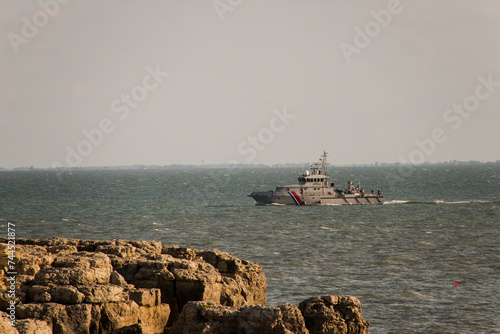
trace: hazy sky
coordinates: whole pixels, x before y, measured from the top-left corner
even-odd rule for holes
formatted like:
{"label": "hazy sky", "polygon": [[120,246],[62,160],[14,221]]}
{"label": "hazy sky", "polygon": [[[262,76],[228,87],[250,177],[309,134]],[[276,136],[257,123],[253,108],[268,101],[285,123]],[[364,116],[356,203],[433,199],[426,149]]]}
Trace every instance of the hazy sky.
{"label": "hazy sky", "polygon": [[33,166],[38,167],[155,164],[247,163],[313,162],[325,148],[334,164],[407,161],[417,163],[422,161],[469,160],[494,161],[500,158],[500,0],[404,0],[398,1],[256,0],[72,1],[66,0],[12,1],[0,3],[0,167]]}

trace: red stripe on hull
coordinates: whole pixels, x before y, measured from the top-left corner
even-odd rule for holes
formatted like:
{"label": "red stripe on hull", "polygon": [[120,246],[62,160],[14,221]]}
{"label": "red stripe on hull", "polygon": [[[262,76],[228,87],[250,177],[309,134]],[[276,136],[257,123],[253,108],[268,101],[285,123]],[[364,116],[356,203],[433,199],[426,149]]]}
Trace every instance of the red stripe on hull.
{"label": "red stripe on hull", "polygon": [[302,201],[298,195],[297,196],[296,192],[292,191],[288,193],[290,193],[290,194],[294,199],[298,206],[299,205],[304,205]]}

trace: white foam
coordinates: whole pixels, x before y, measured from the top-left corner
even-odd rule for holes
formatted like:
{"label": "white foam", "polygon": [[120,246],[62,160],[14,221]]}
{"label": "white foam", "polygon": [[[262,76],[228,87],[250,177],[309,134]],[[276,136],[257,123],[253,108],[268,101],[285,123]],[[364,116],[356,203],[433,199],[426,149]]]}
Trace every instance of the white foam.
{"label": "white foam", "polygon": [[407,291],[409,294],[419,298],[427,299],[428,298],[434,298],[433,296],[424,294],[413,290]]}
{"label": "white foam", "polygon": [[439,204],[462,204],[479,203],[493,203],[493,201],[475,200],[463,200],[461,201],[449,201],[451,202],[435,201],[435,202]]}
{"label": "white foam", "polygon": [[392,200],[390,201],[385,202],[382,204],[402,204],[407,203],[410,201],[404,200]]}

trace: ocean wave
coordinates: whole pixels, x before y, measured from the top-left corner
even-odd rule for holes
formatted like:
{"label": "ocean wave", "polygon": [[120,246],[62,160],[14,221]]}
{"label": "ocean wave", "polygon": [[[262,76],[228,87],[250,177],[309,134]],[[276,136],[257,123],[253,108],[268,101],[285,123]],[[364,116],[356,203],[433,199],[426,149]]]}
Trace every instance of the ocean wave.
{"label": "ocean wave", "polygon": [[402,290],[401,292],[406,295],[407,295],[423,299],[430,299],[434,298],[434,296],[428,295],[421,293],[418,292],[413,290]]}

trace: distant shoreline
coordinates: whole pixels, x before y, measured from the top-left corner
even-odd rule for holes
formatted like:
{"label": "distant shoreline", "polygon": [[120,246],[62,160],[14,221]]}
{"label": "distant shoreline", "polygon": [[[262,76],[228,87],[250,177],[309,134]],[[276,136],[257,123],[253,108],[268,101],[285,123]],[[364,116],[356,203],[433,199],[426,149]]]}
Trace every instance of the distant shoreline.
{"label": "distant shoreline", "polygon": [[[49,167],[47,168],[26,167],[4,168],[0,167],[0,171],[54,171],[59,172],[69,170],[73,171],[78,170],[165,170],[201,169],[232,169],[241,168],[245,169],[258,168],[307,168],[311,163],[287,163],[283,164],[204,164],[200,165],[188,164],[154,165],[142,165],[106,166],[71,167],[65,168],[64,167],[54,168]],[[432,163],[428,162],[413,165],[416,166],[500,166],[500,160],[495,161],[484,162],[478,161],[449,161]],[[345,167],[391,167],[408,166],[413,164],[405,164],[398,162],[391,163],[375,162],[376,163],[357,164],[330,165],[330,167],[340,168]]]}

